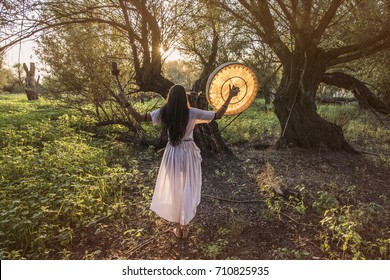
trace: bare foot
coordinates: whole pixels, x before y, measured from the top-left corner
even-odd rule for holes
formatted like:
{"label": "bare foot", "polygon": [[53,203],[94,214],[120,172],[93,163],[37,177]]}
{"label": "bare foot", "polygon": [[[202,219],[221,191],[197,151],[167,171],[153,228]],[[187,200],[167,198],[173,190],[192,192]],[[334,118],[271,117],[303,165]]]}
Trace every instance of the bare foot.
{"label": "bare foot", "polygon": [[188,227],[188,225],[184,226],[181,227],[182,237],[183,239],[187,239],[188,237],[189,232]]}
{"label": "bare foot", "polygon": [[182,231],[180,225],[181,224],[176,224],[176,226],[173,230],[173,232],[177,238],[181,238],[182,236]]}

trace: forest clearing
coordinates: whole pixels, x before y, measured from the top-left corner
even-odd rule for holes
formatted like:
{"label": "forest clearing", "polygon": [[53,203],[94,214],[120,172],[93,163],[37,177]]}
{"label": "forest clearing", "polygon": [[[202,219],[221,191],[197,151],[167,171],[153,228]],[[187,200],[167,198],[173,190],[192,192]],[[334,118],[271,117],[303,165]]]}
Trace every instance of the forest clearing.
{"label": "forest clearing", "polygon": [[[21,94],[0,94],[0,129],[1,259],[390,259],[390,133],[371,111],[359,109],[356,105],[320,105],[319,110],[324,118],[343,124],[343,129],[349,142],[358,150],[365,153],[358,155],[325,151],[314,152],[296,148],[277,150],[272,146],[278,136],[278,124],[274,113],[263,111],[263,99],[257,99],[254,104],[221,133],[233,153],[204,158],[202,163],[203,173],[202,198],[188,240],[177,239],[172,232],[172,225],[155,215],[149,208],[162,152],[154,148],[129,144],[118,133],[119,127],[97,127],[93,119],[84,117],[77,111],[65,108],[58,102],[40,99],[31,103]],[[230,121],[229,117],[218,122],[221,129]],[[144,129],[151,134],[156,133],[155,128],[150,125]]]}
{"label": "forest clearing", "polygon": [[[225,260],[255,260],[240,262],[251,276],[265,276],[261,260],[306,260],[315,275],[330,278],[365,278],[389,269],[390,243],[390,0],[120,0],[1,0],[0,5],[0,259],[8,263],[10,279],[20,272],[30,273],[27,260],[58,260],[59,268],[47,273],[50,280],[69,264],[107,263],[80,260],[130,260],[128,268],[138,260],[207,260],[206,266]],[[286,267],[297,262],[276,262],[273,271],[296,275]],[[352,260],[348,268],[332,260]],[[238,267],[229,267],[229,276],[238,275]],[[35,266],[30,270],[40,276],[48,261],[43,270]],[[102,273],[95,279],[108,278]],[[74,278],[64,272],[64,279]],[[84,265],[81,272],[90,272]],[[337,274],[336,265],[344,274]]]}

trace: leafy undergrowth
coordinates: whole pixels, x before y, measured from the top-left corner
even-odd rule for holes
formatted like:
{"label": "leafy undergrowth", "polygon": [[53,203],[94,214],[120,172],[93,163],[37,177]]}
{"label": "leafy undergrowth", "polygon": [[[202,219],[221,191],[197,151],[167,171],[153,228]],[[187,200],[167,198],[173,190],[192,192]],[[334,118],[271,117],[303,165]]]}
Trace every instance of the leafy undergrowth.
{"label": "leafy undergrowth", "polygon": [[79,128],[90,126],[94,121],[79,116],[75,113],[43,100],[29,102],[20,95],[6,96],[2,95],[0,102],[1,119],[0,126],[0,188],[0,246],[2,259],[18,259],[23,258],[34,259],[49,258],[57,255],[59,251],[71,249],[72,241],[77,232],[87,224],[99,217],[109,215],[122,207],[124,182],[133,177],[137,170],[130,168],[126,171],[123,166],[128,148],[124,144],[97,139],[91,133]]}
{"label": "leafy undergrowth", "polygon": [[172,232],[172,225],[157,217],[149,209],[155,181],[162,154],[151,149],[135,147],[118,141],[113,135],[94,127],[94,121],[44,100],[33,102],[24,101],[23,96],[0,95],[0,196],[0,249],[1,259],[270,259],[390,259],[390,164],[389,156],[390,132],[369,113],[348,107],[320,107],[320,113],[326,118],[343,126],[346,137],[358,149],[370,153],[356,156],[343,153],[313,152],[297,149],[277,151],[268,147],[277,137],[277,122],[272,112],[263,112],[259,101],[222,132],[235,155],[221,155],[203,160],[202,201],[191,226],[189,240],[177,240]]}

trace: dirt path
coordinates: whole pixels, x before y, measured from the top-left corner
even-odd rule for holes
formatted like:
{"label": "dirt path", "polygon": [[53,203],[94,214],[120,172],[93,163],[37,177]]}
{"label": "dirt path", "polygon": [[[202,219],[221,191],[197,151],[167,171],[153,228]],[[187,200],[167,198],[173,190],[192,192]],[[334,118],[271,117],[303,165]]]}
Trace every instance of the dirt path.
{"label": "dirt path", "polygon": [[[324,212],[319,207],[328,207],[334,197],[334,204],[341,209],[343,205],[350,205],[354,209],[360,205],[374,205],[372,209],[380,208],[381,218],[376,217],[374,213],[372,219],[356,230],[364,240],[378,240],[379,228],[383,229],[384,236],[390,237],[385,231],[390,229],[390,167],[379,158],[371,155],[356,156],[343,153],[314,153],[299,149],[279,151],[271,150],[256,150],[249,146],[233,147],[234,157],[225,155],[203,160],[203,167],[202,201],[192,225],[189,239],[185,241],[176,239],[171,230],[173,226],[147,211],[151,196],[145,196],[143,201],[129,205],[123,213],[85,230],[75,238],[71,258],[78,259],[88,258],[99,259],[299,259],[352,258],[353,248],[343,251],[334,244],[337,240],[329,240],[330,248],[335,251],[334,255],[321,251],[324,241],[320,234],[331,234],[319,223],[324,217]],[[157,155],[154,159],[143,159],[141,166],[155,172],[149,177],[145,177],[144,185],[153,185],[160,159]],[[129,202],[136,193],[124,193]],[[275,191],[282,191],[284,197],[275,195]],[[374,251],[371,255],[364,255],[370,258],[377,258]],[[361,245],[357,244],[362,252],[366,251]],[[325,199],[328,194],[330,202]]]}

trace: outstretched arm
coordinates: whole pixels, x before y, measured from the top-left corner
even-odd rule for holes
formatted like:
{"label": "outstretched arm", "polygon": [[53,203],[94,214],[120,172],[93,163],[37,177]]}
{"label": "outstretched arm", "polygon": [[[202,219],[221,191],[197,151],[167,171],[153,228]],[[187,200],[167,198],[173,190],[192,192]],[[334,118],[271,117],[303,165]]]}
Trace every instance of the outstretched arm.
{"label": "outstretched arm", "polygon": [[124,106],[127,110],[128,112],[137,122],[152,121],[151,117],[149,113],[142,115],[132,107],[130,103],[128,102],[126,97],[124,93],[121,91],[120,90],[118,96]]}
{"label": "outstretched arm", "polygon": [[238,94],[240,90],[239,88],[234,86],[234,84],[232,88],[229,84],[229,95],[227,99],[223,105],[222,105],[220,109],[219,108],[215,115],[215,119],[220,119],[225,113],[232,98],[238,95]]}

